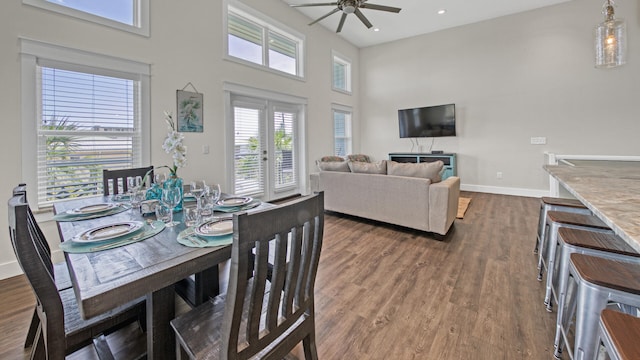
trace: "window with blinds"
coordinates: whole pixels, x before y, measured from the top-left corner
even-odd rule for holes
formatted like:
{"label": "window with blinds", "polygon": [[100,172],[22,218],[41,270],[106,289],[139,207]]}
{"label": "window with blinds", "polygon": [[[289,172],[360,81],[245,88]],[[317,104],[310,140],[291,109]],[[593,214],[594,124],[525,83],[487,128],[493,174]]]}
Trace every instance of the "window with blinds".
{"label": "window with blinds", "polygon": [[334,90],[337,90],[345,92],[351,92],[351,63],[349,60],[334,52],[333,53],[333,81],[332,85]]}
{"label": "window with blinds", "polygon": [[290,30],[285,30],[283,25],[276,25],[276,21],[254,11],[243,11],[230,5],[228,9],[227,20],[227,54],[233,59],[238,59],[267,68],[299,77],[303,77],[302,64],[302,51],[304,43],[302,35],[296,35]]}
{"label": "window with blinds", "polygon": [[245,105],[237,105],[233,107],[234,121],[234,132],[235,136],[234,145],[234,153],[235,185],[234,194],[258,196],[264,194],[264,174],[263,163],[261,153],[266,145],[262,143],[263,136],[262,131],[261,121],[264,109],[257,107],[252,107]]}
{"label": "window with blinds", "polygon": [[130,79],[50,67],[38,66],[40,95],[39,114],[37,126],[38,149],[37,156],[38,205],[48,204],[63,199],[103,194],[102,183],[102,170],[106,168],[114,170],[139,166],[141,162],[140,155],[141,151],[139,81]]}
{"label": "window with blinds", "polygon": [[348,108],[333,108],[334,126],[334,155],[344,157],[352,152],[351,120],[351,112]]}

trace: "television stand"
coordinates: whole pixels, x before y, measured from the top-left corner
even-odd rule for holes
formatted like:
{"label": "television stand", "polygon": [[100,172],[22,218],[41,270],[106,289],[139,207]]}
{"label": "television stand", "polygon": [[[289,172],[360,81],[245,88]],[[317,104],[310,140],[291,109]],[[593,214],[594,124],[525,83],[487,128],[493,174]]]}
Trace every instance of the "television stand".
{"label": "television stand", "polygon": [[442,176],[442,181],[451,176],[457,176],[457,161],[455,153],[389,153],[389,160],[404,163],[415,163],[434,162],[439,160],[443,162],[444,164]]}

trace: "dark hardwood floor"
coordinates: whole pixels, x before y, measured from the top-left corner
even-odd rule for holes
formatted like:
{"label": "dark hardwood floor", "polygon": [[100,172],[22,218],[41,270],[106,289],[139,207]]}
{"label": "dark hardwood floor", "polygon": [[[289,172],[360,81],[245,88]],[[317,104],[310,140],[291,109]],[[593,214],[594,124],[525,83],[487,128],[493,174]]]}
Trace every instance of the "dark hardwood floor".
{"label": "dark hardwood floor", "polygon": [[[546,313],[543,303],[543,283],[536,281],[536,263],[533,250],[539,206],[539,199],[478,193],[462,193],[472,200],[464,219],[458,219],[449,235],[442,241],[434,240],[433,236],[421,232],[335,214],[327,214],[323,249],[316,286],[317,345],[320,359],[548,359],[552,357],[555,313]],[[33,295],[22,276],[1,281],[0,304],[0,359],[21,359],[27,357],[22,346],[34,304]],[[116,350],[130,334],[114,334],[109,337],[110,344]],[[91,359],[95,356],[90,348],[86,348],[73,359]],[[303,359],[300,346],[289,357]]]}

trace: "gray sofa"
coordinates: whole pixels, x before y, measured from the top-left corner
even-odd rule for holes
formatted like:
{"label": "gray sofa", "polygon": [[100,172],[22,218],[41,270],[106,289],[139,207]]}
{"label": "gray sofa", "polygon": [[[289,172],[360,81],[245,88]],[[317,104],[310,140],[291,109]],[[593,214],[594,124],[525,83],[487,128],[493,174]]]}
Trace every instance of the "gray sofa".
{"label": "gray sofa", "polygon": [[331,211],[347,214],[439,234],[446,235],[456,217],[458,204],[460,181],[458,177],[450,177],[443,181],[433,183],[429,178],[340,171],[321,171],[310,175],[311,191],[324,191],[325,209]]}

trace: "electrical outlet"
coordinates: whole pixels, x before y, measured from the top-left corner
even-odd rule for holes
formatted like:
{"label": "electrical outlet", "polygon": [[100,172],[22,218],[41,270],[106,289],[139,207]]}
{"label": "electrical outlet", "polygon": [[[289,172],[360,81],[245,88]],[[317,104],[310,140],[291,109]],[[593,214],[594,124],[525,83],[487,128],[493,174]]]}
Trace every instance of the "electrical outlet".
{"label": "electrical outlet", "polygon": [[535,145],[542,145],[546,144],[546,137],[531,137],[530,140],[530,144]]}
{"label": "electrical outlet", "polygon": [[498,179],[502,179],[503,177],[503,173],[500,171],[499,170],[496,174],[496,178]]}

